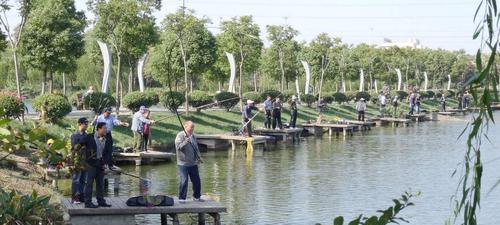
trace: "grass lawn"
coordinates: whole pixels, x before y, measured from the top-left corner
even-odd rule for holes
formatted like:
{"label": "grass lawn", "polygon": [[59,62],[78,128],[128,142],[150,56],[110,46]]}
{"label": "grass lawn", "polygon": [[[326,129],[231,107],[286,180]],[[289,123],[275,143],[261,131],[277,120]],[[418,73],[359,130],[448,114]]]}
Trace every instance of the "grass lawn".
{"label": "grass lawn", "polygon": [[[238,107],[235,107],[235,111],[230,112],[215,110],[196,112],[192,112],[188,115],[181,115],[182,121],[191,120],[196,124],[195,132],[199,134],[221,134],[230,132],[241,128],[241,113],[236,111]],[[155,120],[160,121],[152,126],[152,137],[153,145],[157,145],[168,146],[173,144],[176,134],[181,130],[180,125],[175,115],[167,112],[157,113],[153,112],[151,116]],[[351,103],[337,104],[338,103],[329,104],[323,115],[323,120],[330,121],[334,121],[340,119],[356,119],[357,115],[355,108],[355,103]],[[66,118],[54,125],[42,125],[47,127],[51,135],[63,135],[68,137],[76,130],[76,119]],[[114,127],[113,134],[116,146],[125,147],[132,145],[132,131],[126,127]],[[298,125],[310,120],[316,120],[317,113],[314,105],[310,108],[304,105],[300,105],[298,114],[297,123]],[[422,109],[430,111],[438,109],[439,103],[437,100],[424,100],[422,103]],[[374,104],[368,103],[366,114],[367,118],[379,116],[378,106]],[[253,124],[254,128],[263,127],[264,121],[264,114],[260,113],[255,118]],[[402,113],[407,113],[409,109],[408,103],[404,102],[400,104],[398,111]],[[285,109],[282,114],[282,122],[285,123],[289,121],[290,117],[289,110]],[[447,108],[452,108],[458,105],[456,100],[447,100]],[[121,120],[131,123],[131,116],[120,116]],[[393,109],[390,105],[387,108],[389,112]]]}

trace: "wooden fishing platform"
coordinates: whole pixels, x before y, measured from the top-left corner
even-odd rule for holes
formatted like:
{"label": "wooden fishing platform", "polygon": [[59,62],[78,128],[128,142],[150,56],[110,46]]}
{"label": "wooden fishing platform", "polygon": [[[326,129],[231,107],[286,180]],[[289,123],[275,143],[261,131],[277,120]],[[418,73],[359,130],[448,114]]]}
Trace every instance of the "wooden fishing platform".
{"label": "wooden fishing platform", "polygon": [[362,121],[350,120],[346,120],[347,125],[348,124],[357,125],[359,130],[371,130],[372,125],[373,126],[376,126],[376,122],[372,121]]}
{"label": "wooden fishing platform", "polygon": [[380,118],[380,122],[381,126],[388,125],[390,124],[394,127],[398,127],[396,126],[402,125],[405,127],[409,126],[409,125],[411,121],[410,119],[399,118],[395,118],[385,117],[384,118]]}
{"label": "wooden fishing platform", "polygon": [[456,115],[456,112],[453,112],[448,111],[444,112],[438,112],[438,115],[443,116],[452,116]]}
{"label": "wooden fishing platform", "polygon": [[420,122],[428,120],[427,116],[425,115],[427,114],[415,114],[411,115],[407,115],[407,118],[412,120],[413,121]]}
{"label": "wooden fishing platform", "polygon": [[466,114],[468,110],[464,109],[448,109],[447,112],[453,112],[457,114],[466,115]]}
{"label": "wooden fishing platform", "polygon": [[197,140],[199,145],[201,145],[209,149],[222,149],[227,148],[230,144],[232,149],[234,150],[237,144],[243,144],[248,145],[248,140],[251,139],[252,147],[255,147],[259,145],[263,145],[265,150],[267,147],[267,141],[274,139],[271,137],[254,135],[251,137],[240,136],[234,135],[226,135],[222,134],[220,135],[196,135]]}
{"label": "wooden fishing platform", "polygon": [[313,133],[317,136],[321,136],[323,133],[325,128],[328,130],[329,136],[332,136],[334,132],[337,136],[342,132],[343,136],[347,136],[348,134],[353,135],[354,130],[358,127],[358,125],[346,124],[333,124],[324,123],[320,124],[314,123],[310,123],[312,124],[302,124],[302,127],[308,130],[312,130],[312,134]]}
{"label": "wooden fishing platform", "polygon": [[292,142],[300,141],[300,136],[303,130],[302,128],[290,128],[275,130],[277,129],[268,129],[261,128],[253,130],[255,133],[260,135],[276,137],[277,141],[278,140],[286,141],[290,139],[292,140]]}
{"label": "wooden fishing platform", "polygon": [[62,206],[66,215],[69,216],[69,222],[73,225],[86,225],[90,224],[95,225],[136,225],[134,216],[140,214],[161,214],[161,225],[167,225],[169,216],[172,220],[174,225],[180,224],[178,214],[198,214],[198,224],[205,224],[207,214],[213,218],[213,224],[217,225],[221,225],[220,213],[226,212],[227,210],[221,203],[207,200],[203,202],[193,201],[188,201],[181,203],[176,199],[174,199],[174,206],[154,207],[130,207],[126,205],[127,197],[113,197],[109,198],[105,198],[108,204],[112,204],[112,207],[106,208],[98,208],[94,209],[84,208],[84,204],[72,204],[71,199],[67,198],[62,200]]}
{"label": "wooden fishing platform", "polygon": [[173,153],[168,152],[152,151],[150,150],[146,152],[113,152],[113,160],[117,162],[134,162],[138,166],[142,164],[143,163],[149,163],[157,161],[170,161],[176,155]]}

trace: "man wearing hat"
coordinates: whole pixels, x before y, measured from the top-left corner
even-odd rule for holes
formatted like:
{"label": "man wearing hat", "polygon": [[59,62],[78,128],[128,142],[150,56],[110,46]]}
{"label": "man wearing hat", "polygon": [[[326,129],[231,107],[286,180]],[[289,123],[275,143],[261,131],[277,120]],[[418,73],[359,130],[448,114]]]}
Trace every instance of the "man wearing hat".
{"label": "man wearing hat", "polygon": [[[84,199],[84,188],[86,176],[86,170],[74,170],[72,176],[72,184],[71,188],[72,194],[72,201],[75,205],[81,203]],[[72,151],[78,151],[82,148],[88,147],[88,136],[86,131],[88,126],[88,122],[87,118],[83,117],[78,119],[78,129],[71,137],[71,141]],[[76,152],[76,154],[81,154],[81,152]]]}
{"label": "man wearing hat", "polygon": [[254,101],[250,100],[247,100],[247,103],[243,109],[242,115],[243,117],[243,123],[246,124],[246,128],[248,135],[248,137],[252,137],[252,125],[251,121],[253,116],[251,111],[254,110],[258,110],[258,108],[254,106]]}
{"label": "man wearing hat", "polygon": [[154,123],[154,120],[150,120],[145,118],[144,113],[149,110],[144,106],[140,106],[139,111],[133,114],[131,129],[133,131],[134,139],[134,143],[133,148],[135,152],[140,152],[144,143],[144,140],[142,135],[144,130],[143,129],[143,124],[150,124]]}
{"label": "man wearing hat", "polygon": [[366,108],[366,103],[364,98],[360,98],[356,104],[356,109],[358,113],[358,121],[364,121],[364,116]]}
{"label": "man wearing hat", "polygon": [[128,123],[122,122],[112,115],[111,116],[112,111],[112,107],[107,107],[102,114],[98,116],[94,124],[96,124],[101,122],[106,124],[107,131],[106,136],[106,141],[105,150],[106,154],[104,158],[105,165],[109,167],[109,169],[113,170],[114,169],[119,169],[113,165],[112,155],[113,151],[113,145],[112,130],[114,126],[123,126],[128,127]]}

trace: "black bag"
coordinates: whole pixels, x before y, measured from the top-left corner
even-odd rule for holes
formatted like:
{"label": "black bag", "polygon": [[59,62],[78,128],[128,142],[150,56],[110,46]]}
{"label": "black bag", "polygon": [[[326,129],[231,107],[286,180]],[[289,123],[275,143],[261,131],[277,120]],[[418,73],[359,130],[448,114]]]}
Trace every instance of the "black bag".
{"label": "black bag", "polygon": [[173,206],[174,202],[173,198],[167,196],[161,195],[158,195],[154,196],[138,196],[129,198],[126,202],[127,206]]}

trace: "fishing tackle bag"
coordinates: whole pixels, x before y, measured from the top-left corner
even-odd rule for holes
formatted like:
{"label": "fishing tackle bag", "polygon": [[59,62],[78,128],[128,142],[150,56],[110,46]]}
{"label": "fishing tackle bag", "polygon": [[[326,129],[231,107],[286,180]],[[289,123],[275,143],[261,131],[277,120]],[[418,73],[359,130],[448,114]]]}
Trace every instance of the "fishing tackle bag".
{"label": "fishing tackle bag", "polygon": [[135,207],[142,206],[173,206],[174,204],[174,199],[168,196],[162,195],[158,195],[154,196],[138,196],[129,198],[126,202],[127,206]]}

